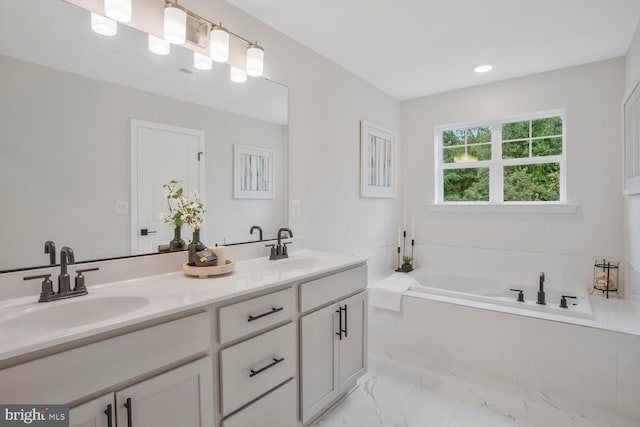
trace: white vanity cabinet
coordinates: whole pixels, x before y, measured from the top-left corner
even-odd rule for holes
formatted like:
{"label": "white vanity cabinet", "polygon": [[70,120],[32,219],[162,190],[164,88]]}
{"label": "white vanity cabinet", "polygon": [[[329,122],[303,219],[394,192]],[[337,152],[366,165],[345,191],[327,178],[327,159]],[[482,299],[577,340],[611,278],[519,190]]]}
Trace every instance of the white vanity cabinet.
{"label": "white vanity cabinet", "polygon": [[213,401],[212,384],[212,359],[208,356],[113,393],[109,393],[84,404],[70,409],[70,427],[176,427],[198,427],[214,424],[212,411],[200,410],[211,406]]}
{"label": "white vanity cabinet", "polygon": [[111,404],[112,426],[128,427],[125,404],[130,398],[134,426],[205,426],[214,424],[212,363],[211,350],[211,326],[209,313],[201,312],[69,349],[0,370],[0,384],[11,384],[11,387],[0,387],[0,402],[21,404],[35,402],[62,404],[81,402],[101,393],[101,397],[75,407],[69,412],[75,426],[108,426],[108,417],[104,412]]}
{"label": "white vanity cabinet", "polygon": [[[340,396],[354,386],[358,378],[366,372],[366,333],[367,315],[366,268],[363,266],[307,283],[301,284],[301,299],[303,307],[310,309],[314,308],[314,304],[320,308],[302,316],[300,320],[301,328],[301,419],[304,424],[324,410]],[[323,306],[329,298],[334,298],[341,293],[345,294],[358,292],[354,295]],[[323,287],[327,292],[321,292]]]}

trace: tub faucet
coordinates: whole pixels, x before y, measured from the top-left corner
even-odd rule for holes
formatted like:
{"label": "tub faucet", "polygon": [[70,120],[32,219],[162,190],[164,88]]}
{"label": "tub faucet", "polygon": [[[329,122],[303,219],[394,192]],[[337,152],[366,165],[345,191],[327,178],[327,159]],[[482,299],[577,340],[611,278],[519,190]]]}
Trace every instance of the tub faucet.
{"label": "tub faucet", "polygon": [[537,304],[544,305],[546,305],[545,298],[544,285],[545,277],[545,273],[541,271],[539,279],[539,289],[538,293]]}

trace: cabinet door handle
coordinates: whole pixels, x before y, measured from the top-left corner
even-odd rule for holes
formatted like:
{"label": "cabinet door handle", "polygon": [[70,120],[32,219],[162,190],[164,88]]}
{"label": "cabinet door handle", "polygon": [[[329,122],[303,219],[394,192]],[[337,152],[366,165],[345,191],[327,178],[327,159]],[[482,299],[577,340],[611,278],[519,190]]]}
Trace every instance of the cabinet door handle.
{"label": "cabinet door handle", "polygon": [[342,340],[342,334],[345,333],[345,338],[346,336],[345,329],[343,329],[342,313],[343,309],[341,306],[340,306],[338,310],[335,312],[339,314],[339,332],[338,332],[335,334],[339,336],[339,340]]}
{"label": "cabinet door handle", "polygon": [[283,310],[285,308],[283,307],[276,308],[274,307],[269,311],[256,316],[250,315],[249,316],[247,321],[250,322],[261,318],[278,312]]}
{"label": "cabinet door handle", "polygon": [[345,304],[344,309],[344,327],[345,325],[344,333],[345,339],[348,335],[347,334],[348,329],[347,312],[347,308],[348,308],[347,304]]}
{"label": "cabinet door handle", "polygon": [[110,404],[108,404],[106,409],[104,412],[107,417],[107,427],[113,427],[113,423],[112,418],[113,414],[112,413],[112,405]]}
{"label": "cabinet door handle", "polygon": [[124,406],[126,407],[127,411],[127,426],[129,427],[133,427],[132,420],[132,405],[131,398],[127,398],[125,403]]}
{"label": "cabinet door handle", "polygon": [[250,370],[249,378],[250,377],[251,378],[268,369],[284,361],[286,359],[283,357],[279,359],[273,357],[273,362],[257,370]]}

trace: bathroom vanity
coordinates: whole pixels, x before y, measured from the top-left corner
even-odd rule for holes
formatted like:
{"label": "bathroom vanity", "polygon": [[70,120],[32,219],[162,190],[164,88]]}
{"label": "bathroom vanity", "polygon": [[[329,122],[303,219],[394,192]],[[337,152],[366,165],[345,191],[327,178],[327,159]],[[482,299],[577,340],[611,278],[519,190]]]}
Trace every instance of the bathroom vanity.
{"label": "bathroom vanity", "polygon": [[[308,425],[339,400],[366,370],[366,260],[309,251],[300,251],[283,260],[273,261],[262,258],[238,262],[234,274],[210,279],[193,279],[174,273],[90,287],[88,296],[50,303],[36,303],[37,296],[1,302],[0,320],[0,404],[66,404],[70,406],[71,426],[212,426],[231,427]],[[117,315],[108,317],[110,309]]]}

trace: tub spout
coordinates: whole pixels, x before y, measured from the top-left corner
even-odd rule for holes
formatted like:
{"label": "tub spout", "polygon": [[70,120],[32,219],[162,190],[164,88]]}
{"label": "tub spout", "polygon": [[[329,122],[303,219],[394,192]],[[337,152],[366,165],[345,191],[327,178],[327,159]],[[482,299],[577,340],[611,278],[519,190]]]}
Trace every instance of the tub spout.
{"label": "tub spout", "polygon": [[545,277],[545,273],[541,271],[539,279],[539,288],[538,295],[537,304],[544,305],[546,305],[545,298],[544,285]]}

